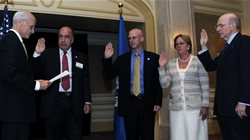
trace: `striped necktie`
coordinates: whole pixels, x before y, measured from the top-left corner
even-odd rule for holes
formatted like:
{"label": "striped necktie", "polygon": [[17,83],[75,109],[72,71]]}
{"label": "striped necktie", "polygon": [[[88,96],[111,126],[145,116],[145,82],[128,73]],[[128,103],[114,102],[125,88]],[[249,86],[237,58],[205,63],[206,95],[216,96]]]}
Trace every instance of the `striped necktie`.
{"label": "striped necktie", "polygon": [[22,42],[23,47],[26,54],[27,59],[28,57],[28,56],[26,48],[24,42]]}

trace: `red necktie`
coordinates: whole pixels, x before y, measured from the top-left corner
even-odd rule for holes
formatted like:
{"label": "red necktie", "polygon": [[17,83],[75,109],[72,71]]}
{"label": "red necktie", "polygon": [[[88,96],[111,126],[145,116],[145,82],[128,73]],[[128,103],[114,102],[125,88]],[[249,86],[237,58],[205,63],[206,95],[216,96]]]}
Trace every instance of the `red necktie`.
{"label": "red necktie", "polygon": [[[67,91],[70,87],[70,79],[68,78],[70,78],[68,74],[67,76],[63,77],[62,80],[62,84],[61,84],[64,90]],[[65,70],[69,71],[68,66],[68,60],[66,54],[68,52],[64,52],[64,54],[62,60],[62,72],[66,71]]]}

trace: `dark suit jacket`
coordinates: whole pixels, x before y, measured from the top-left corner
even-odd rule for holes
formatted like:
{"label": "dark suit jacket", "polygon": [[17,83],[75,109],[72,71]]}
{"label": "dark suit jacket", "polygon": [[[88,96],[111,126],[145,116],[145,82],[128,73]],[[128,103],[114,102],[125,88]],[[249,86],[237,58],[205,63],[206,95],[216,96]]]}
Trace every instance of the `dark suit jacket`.
{"label": "dark suit jacket", "polygon": [[0,43],[0,121],[21,122],[35,122],[36,118],[35,105],[35,97],[34,93],[35,85],[35,81],[34,81],[31,67],[24,50],[22,44],[17,36],[13,31],[9,31],[8,33],[1,38]]}
{"label": "dark suit jacket", "polygon": [[[75,114],[78,119],[82,119],[83,117],[83,107],[86,101],[87,102],[91,102],[91,98],[89,78],[89,72],[87,56],[84,54],[78,51],[71,48],[72,52],[72,101],[73,107]],[[51,79],[60,73],[60,64],[59,47],[53,47],[55,48],[47,49],[45,50],[40,57],[34,58],[31,59],[31,62],[33,69],[35,75],[41,72],[42,74],[42,78],[50,80]],[[40,113],[43,118],[49,118],[54,110],[57,100],[58,93],[60,80],[57,80],[45,91],[42,93],[41,98],[41,111]],[[83,68],[80,68],[76,67],[76,62],[83,64]]]}
{"label": "dark suit jacket", "polygon": [[[129,101],[131,97],[130,95],[130,91],[131,65],[130,67],[131,61],[131,52],[129,52],[122,55],[117,58],[113,65],[112,64],[111,58],[107,59],[103,59],[103,65],[106,75],[107,78],[110,79],[114,78],[118,76],[119,76],[119,83],[118,104],[118,115],[120,116],[124,116],[128,114]],[[162,104],[162,89],[159,82],[159,75],[158,71],[159,63],[159,55],[156,54],[151,52],[144,51],[144,91],[145,97],[147,104],[146,109],[147,107],[147,113],[150,115],[155,115],[155,112],[153,111],[154,105],[158,105],[161,106]]]}
{"label": "dark suit jacket", "polygon": [[[250,79],[249,81],[250,75],[250,36],[241,35],[241,33],[238,33],[227,48],[223,54],[221,54],[213,60],[212,60],[210,55],[208,51],[205,52],[198,56],[207,71],[212,71],[217,70],[216,84],[215,103],[215,113],[219,113],[223,116],[237,116],[235,109],[239,101],[240,102],[250,104]],[[250,116],[250,109],[248,106],[246,110],[248,116]]]}

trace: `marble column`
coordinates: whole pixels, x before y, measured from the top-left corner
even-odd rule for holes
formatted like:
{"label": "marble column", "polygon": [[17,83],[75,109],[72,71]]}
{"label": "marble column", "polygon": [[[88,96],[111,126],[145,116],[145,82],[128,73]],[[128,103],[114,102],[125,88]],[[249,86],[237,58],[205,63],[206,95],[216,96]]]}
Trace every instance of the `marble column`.
{"label": "marble column", "polygon": [[[171,0],[157,0],[156,2],[155,0],[155,4],[156,34],[157,36],[156,41],[157,51],[159,51],[155,53],[161,54],[161,52],[165,52],[167,56],[168,60],[170,60],[178,57],[178,55],[175,50],[173,44],[173,40],[176,35],[181,34],[185,34],[190,35],[193,45],[194,47],[196,42],[194,41],[193,41],[195,37],[195,30],[193,6],[193,1],[191,0],[177,0],[179,1]],[[166,89],[163,89],[164,98],[163,99],[163,105],[161,110],[159,114],[160,138],[160,140],[169,140],[169,113],[168,109],[169,97],[169,90],[170,88]],[[193,53],[197,53],[197,49],[193,48]]]}
{"label": "marble column", "polygon": [[244,23],[242,29],[242,34],[249,35],[250,35],[250,25],[249,27],[250,23],[250,13],[249,15],[250,11],[250,7],[249,9],[250,3],[250,1],[248,0],[243,0],[242,7],[243,5],[243,16],[244,20],[243,21]]}

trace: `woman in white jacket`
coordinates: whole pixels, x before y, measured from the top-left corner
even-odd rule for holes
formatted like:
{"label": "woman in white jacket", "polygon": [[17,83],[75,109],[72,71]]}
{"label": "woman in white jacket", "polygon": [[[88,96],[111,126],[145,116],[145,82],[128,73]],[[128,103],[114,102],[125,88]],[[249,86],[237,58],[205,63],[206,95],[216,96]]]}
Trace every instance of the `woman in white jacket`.
{"label": "woman in white jacket", "polygon": [[172,60],[167,63],[166,53],[165,55],[164,51],[160,56],[159,63],[159,67],[160,81],[162,88],[168,88],[171,84],[170,99],[169,103],[170,127],[170,140],[208,140],[208,136],[207,119],[209,112],[208,110],[209,106],[209,82],[208,75],[203,66],[197,57],[191,54],[192,50],[192,44],[189,36],[180,34],[175,37],[174,42],[174,46],[179,56],[178,58]]}

